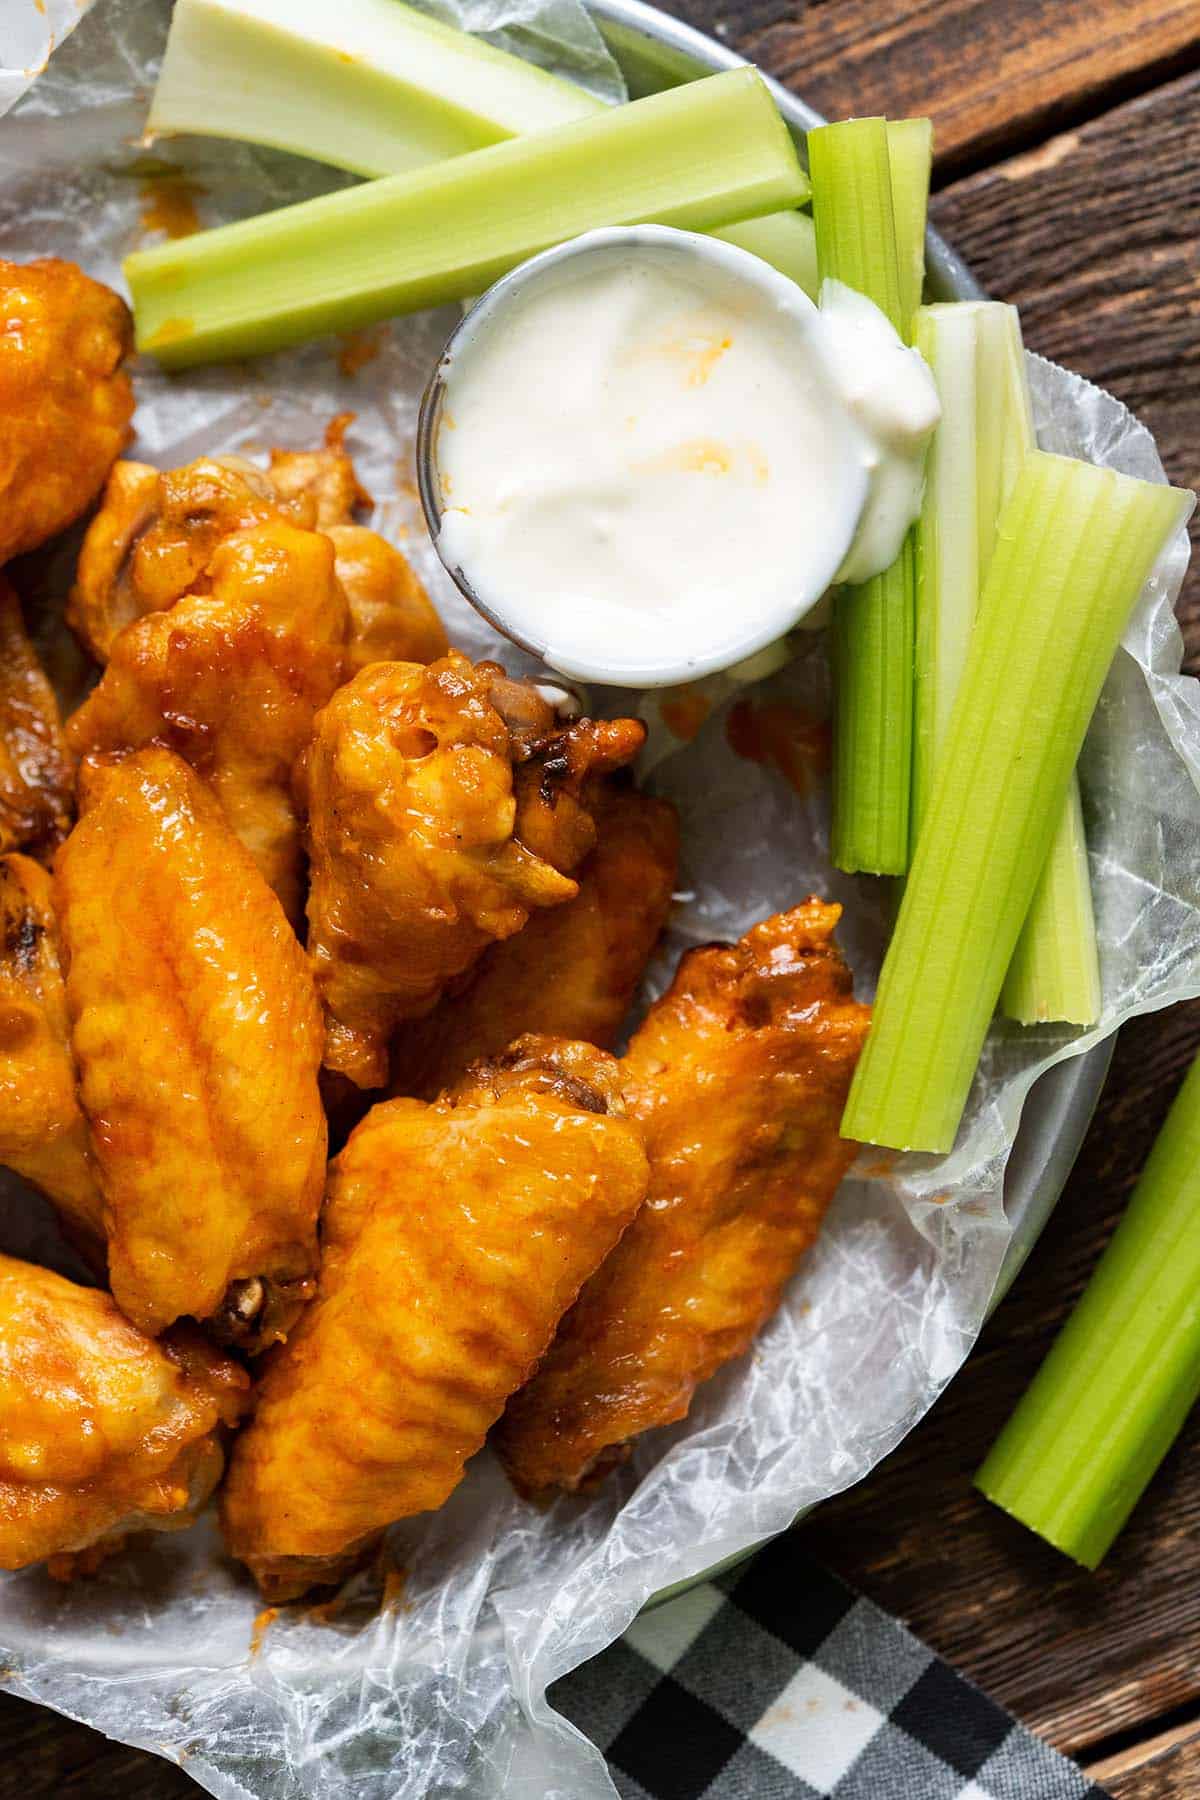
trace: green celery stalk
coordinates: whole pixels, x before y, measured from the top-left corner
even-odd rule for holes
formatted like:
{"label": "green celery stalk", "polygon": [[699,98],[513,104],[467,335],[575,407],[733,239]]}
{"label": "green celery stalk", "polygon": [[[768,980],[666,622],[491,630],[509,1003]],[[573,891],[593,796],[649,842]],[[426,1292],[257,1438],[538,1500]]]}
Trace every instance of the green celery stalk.
{"label": "green celery stalk", "polygon": [[123,265],[134,302],[138,346],[172,367],[263,352],[477,293],[532,254],[590,228],[652,221],[699,230],[799,204],[808,190],[793,143],[760,76],[749,67],[724,72],[581,120],[136,253]]}
{"label": "green celery stalk", "polygon": [[[838,595],[835,607],[834,651],[836,684],[832,849],[833,862],[843,870],[899,875],[907,870],[913,729],[914,555],[911,535],[895,564],[881,576]],[[868,296],[908,341],[916,257],[923,258],[928,166],[921,170],[920,131],[876,118],[840,122],[809,131],[808,146],[820,280],[836,279]],[[893,168],[889,135],[897,132],[897,161]]]}
{"label": "green celery stalk", "polygon": [[[1073,774],[1048,856],[1002,990],[1000,1008],[1007,1017],[1025,1025],[1058,1020],[1086,1027],[1098,1020],[1103,1001],[1087,846],[1078,776]],[[980,418],[980,506],[984,509],[981,533],[985,563],[990,559],[1001,503],[1011,489],[1021,462],[1036,442],[1019,318],[1014,307],[988,313],[981,341],[981,379],[985,393],[1003,395],[1003,429],[990,429],[986,417]]]}
{"label": "green celery stalk", "polygon": [[1002,990],[1000,1006],[1005,1016],[1025,1025],[1059,1020],[1083,1026],[1095,1023],[1101,1012],[1102,993],[1087,847],[1078,777],[1072,774],[1066,801]]}
{"label": "green celery stalk", "polygon": [[835,279],[867,296],[883,311],[898,332],[905,335],[887,121],[879,117],[837,122],[810,130],[807,141],[820,280]]}
{"label": "green celery stalk", "polygon": [[891,567],[864,584],[838,591],[834,597],[832,647],[836,697],[832,783],[831,857],[838,869],[898,876],[907,870],[913,721],[914,615],[914,555],[911,534]]}
{"label": "green celery stalk", "polygon": [[604,104],[585,90],[394,0],[177,0],[147,124],[148,134],[187,132],[252,141],[313,158],[367,177],[396,173],[473,151],[531,130],[547,129],[606,110]]}
{"label": "green celery stalk", "polygon": [[892,181],[893,205],[899,269],[901,316],[906,321],[903,334],[911,342],[911,321],[921,302],[925,271],[925,241],[932,163],[933,133],[931,121],[925,117],[887,121],[887,137]]}
{"label": "green celery stalk", "polygon": [[1192,1065],[1145,1166],[1128,1209],[1080,1300],[975,1479],[988,1498],[1084,1566],[1094,1569],[1106,1554],[1200,1394],[1200,1059]]}
{"label": "green celery stalk", "polygon": [[1000,420],[993,420],[990,434],[979,432],[979,323],[981,311],[991,304],[970,302],[921,308],[916,315],[915,342],[935,378],[942,411],[926,461],[925,493],[917,529],[916,568],[915,689],[912,819],[913,842],[917,842],[966,659],[981,586],[981,533],[987,523],[978,468],[978,457],[985,445],[1002,437]]}
{"label": "green celery stalk", "polygon": [[[513,138],[605,112],[607,105],[582,87],[394,0],[177,0],[146,128],[149,136],[186,132],[257,142],[373,178],[404,172]],[[742,223],[731,240],[767,260],[816,296],[811,221],[793,212]]]}
{"label": "green celery stalk", "polygon": [[805,214],[793,210],[776,212],[713,231],[712,235],[753,253],[795,282],[813,299],[817,299],[819,288],[815,231],[812,219]]}
{"label": "green celery stalk", "polygon": [[[915,340],[935,376],[943,413],[930,453],[917,544],[915,729],[913,772],[912,833],[916,843],[962,673],[982,585],[993,553],[1000,511],[1035,440],[1019,321],[1015,308],[994,302],[968,302],[922,308],[916,315]],[[1073,775],[1048,858],[1005,983],[1001,1007],[1024,1024],[1054,1019],[1089,1024],[1099,1016],[1101,996],[1087,851],[1077,779]]]}
{"label": "green celery stalk", "polygon": [[949,728],[877,994],[873,1022],[842,1119],[844,1136],[896,1149],[946,1152],[953,1145],[991,1016],[1053,838],[1083,737],[1125,624],[1162,547],[1191,512],[1192,495],[1036,450],[1027,457],[1000,518],[996,543]]}

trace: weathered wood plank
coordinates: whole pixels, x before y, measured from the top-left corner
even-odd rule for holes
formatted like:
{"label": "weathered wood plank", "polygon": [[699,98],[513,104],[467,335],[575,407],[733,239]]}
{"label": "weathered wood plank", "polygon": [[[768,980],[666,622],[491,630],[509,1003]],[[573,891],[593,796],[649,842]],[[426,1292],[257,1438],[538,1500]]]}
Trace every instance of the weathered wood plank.
{"label": "weathered wood plank", "polygon": [[899,0],[889,7],[872,0],[801,4],[793,0],[690,0],[686,14],[726,38],[791,85],[828,116],[928,114],[936,121],[938,165],[945,171],[979,164],[1102,108],[1109,101],[1172,73],[1197,54],[1196,0]]}
{"label": "weathered wood plank", "polygon": [[[1028,346],[1078,371],[1124,400],[1155,433],[1169,477],[1185,486],[1200,487],[1200,186],[1195,147],[1200,135],[1200,73],[1179,79],[1039,148],[958,182],[936,196],[932,213],[938,227],[965,257],[988,290],[1019,305]],[[1200,556],[1194,555],[1180,615],[1189,627],[1200,621]],[[1200,521],[1193,519],[1194,542],[1200,543]],[[1193,5],[1193,20],[1200,29],[1200,5]]]}
{"label": "weathered wood plank", "polygon": [[1117,1762],[1102,1764],[1089,1771],[1097,1781],[1104,1783],[1115,1800],[1193,1800],[1200,1791],[1200,1725],[1180,1729],[1128,1753]]}
{"label": "weathered wood plank", "polygon": [[86,1727],[8,1695],[0,1694],[0,1743],[5,1748],[0,1760],[0,1800],[102,1800],[117,1795],[123,1800],[197,1800],[199,1790],[183,1770],[146,1752],[117,1744]]}

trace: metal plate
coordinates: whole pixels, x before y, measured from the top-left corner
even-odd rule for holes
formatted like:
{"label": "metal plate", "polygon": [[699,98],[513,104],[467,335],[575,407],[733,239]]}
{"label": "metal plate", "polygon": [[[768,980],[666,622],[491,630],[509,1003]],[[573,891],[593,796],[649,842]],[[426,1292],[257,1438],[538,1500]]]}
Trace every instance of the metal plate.
{"label": "metal plate", "polygon": [[[1025,1102],[1019,1133],[1006,1170],[1004,1204],[1014,1232],[991,1302],[993,1308],[1008,1290],[1049,1217],[1075,1161],[1100,1094],[1112,1055],[1114,1039],[1110,1037],[1085,1055],[1058,1064],[1038,1081]],[[641,0],[588,0],[589,9],[625,76],[632,98],[647,94],[746,63],[743,58],[711,38]],[[985,293],[963,261],[932,229],[926,237],[927,293],[934,300],[982,298]],[[805,131],[824,122],[823,117],[768,76],[771,92],[803,155]],[[752,1554],[751,1550],[654,1596],[648,1605],[655,1606]]]}

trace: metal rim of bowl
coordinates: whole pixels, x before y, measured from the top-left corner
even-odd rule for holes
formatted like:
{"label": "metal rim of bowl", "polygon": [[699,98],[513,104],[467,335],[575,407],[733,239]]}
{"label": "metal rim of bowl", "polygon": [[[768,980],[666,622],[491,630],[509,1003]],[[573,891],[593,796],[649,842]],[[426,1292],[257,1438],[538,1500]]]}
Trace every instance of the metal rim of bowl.
{"label": "metal rim of bowl", "polygon": [[[1063,1061],[1041,1077],[1027,1097],[1005,1177],[1005,1206],[1014,1231],[990,1304],[989,1313],[1009,1289],[1055,1206],[1078,1154],[1106,1078],[1115,1041],[1113,1034],[1083,1055]],[[633,97],[745,64],[747,60],[704,33],[639,0],[586,0],[588,9],[627,80]],[[961,257],[931,228],[926,235],[927,286],[937,300],[984,298],[986,294]],[[825,122],[822,116],[772,78],[764,76],[781,114],[803,153],[805,131]],[[647,1609],[663,1604],[753,1555],[761,1542],[651,1596]]]}

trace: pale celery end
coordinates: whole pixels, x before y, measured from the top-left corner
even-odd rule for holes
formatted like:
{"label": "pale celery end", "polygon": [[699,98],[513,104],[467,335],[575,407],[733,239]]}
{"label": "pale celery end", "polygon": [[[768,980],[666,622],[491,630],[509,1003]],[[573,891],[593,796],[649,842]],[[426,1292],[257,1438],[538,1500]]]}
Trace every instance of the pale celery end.
{"label": "pale celery end", "polygon": [[1191,510],[1192,496],[1066,458],[1033,452],[1025,461],[1004,511],[945,744],[877,994],[872,1026],[841,1123],[845,1136],[893,1148],[943,1152],[952,1148],[1000,988],[1053,838],[1080,746],[1123,628],[1160,551]]}
{"label": "pale celery end", "polygon": [[546,129],[605,110],[603,103],[584,90],[394,0],[177,0],[147,126],[150,135],[186,131],[265,144],[368,176],[391,174],[463,154],[532,130]]}

